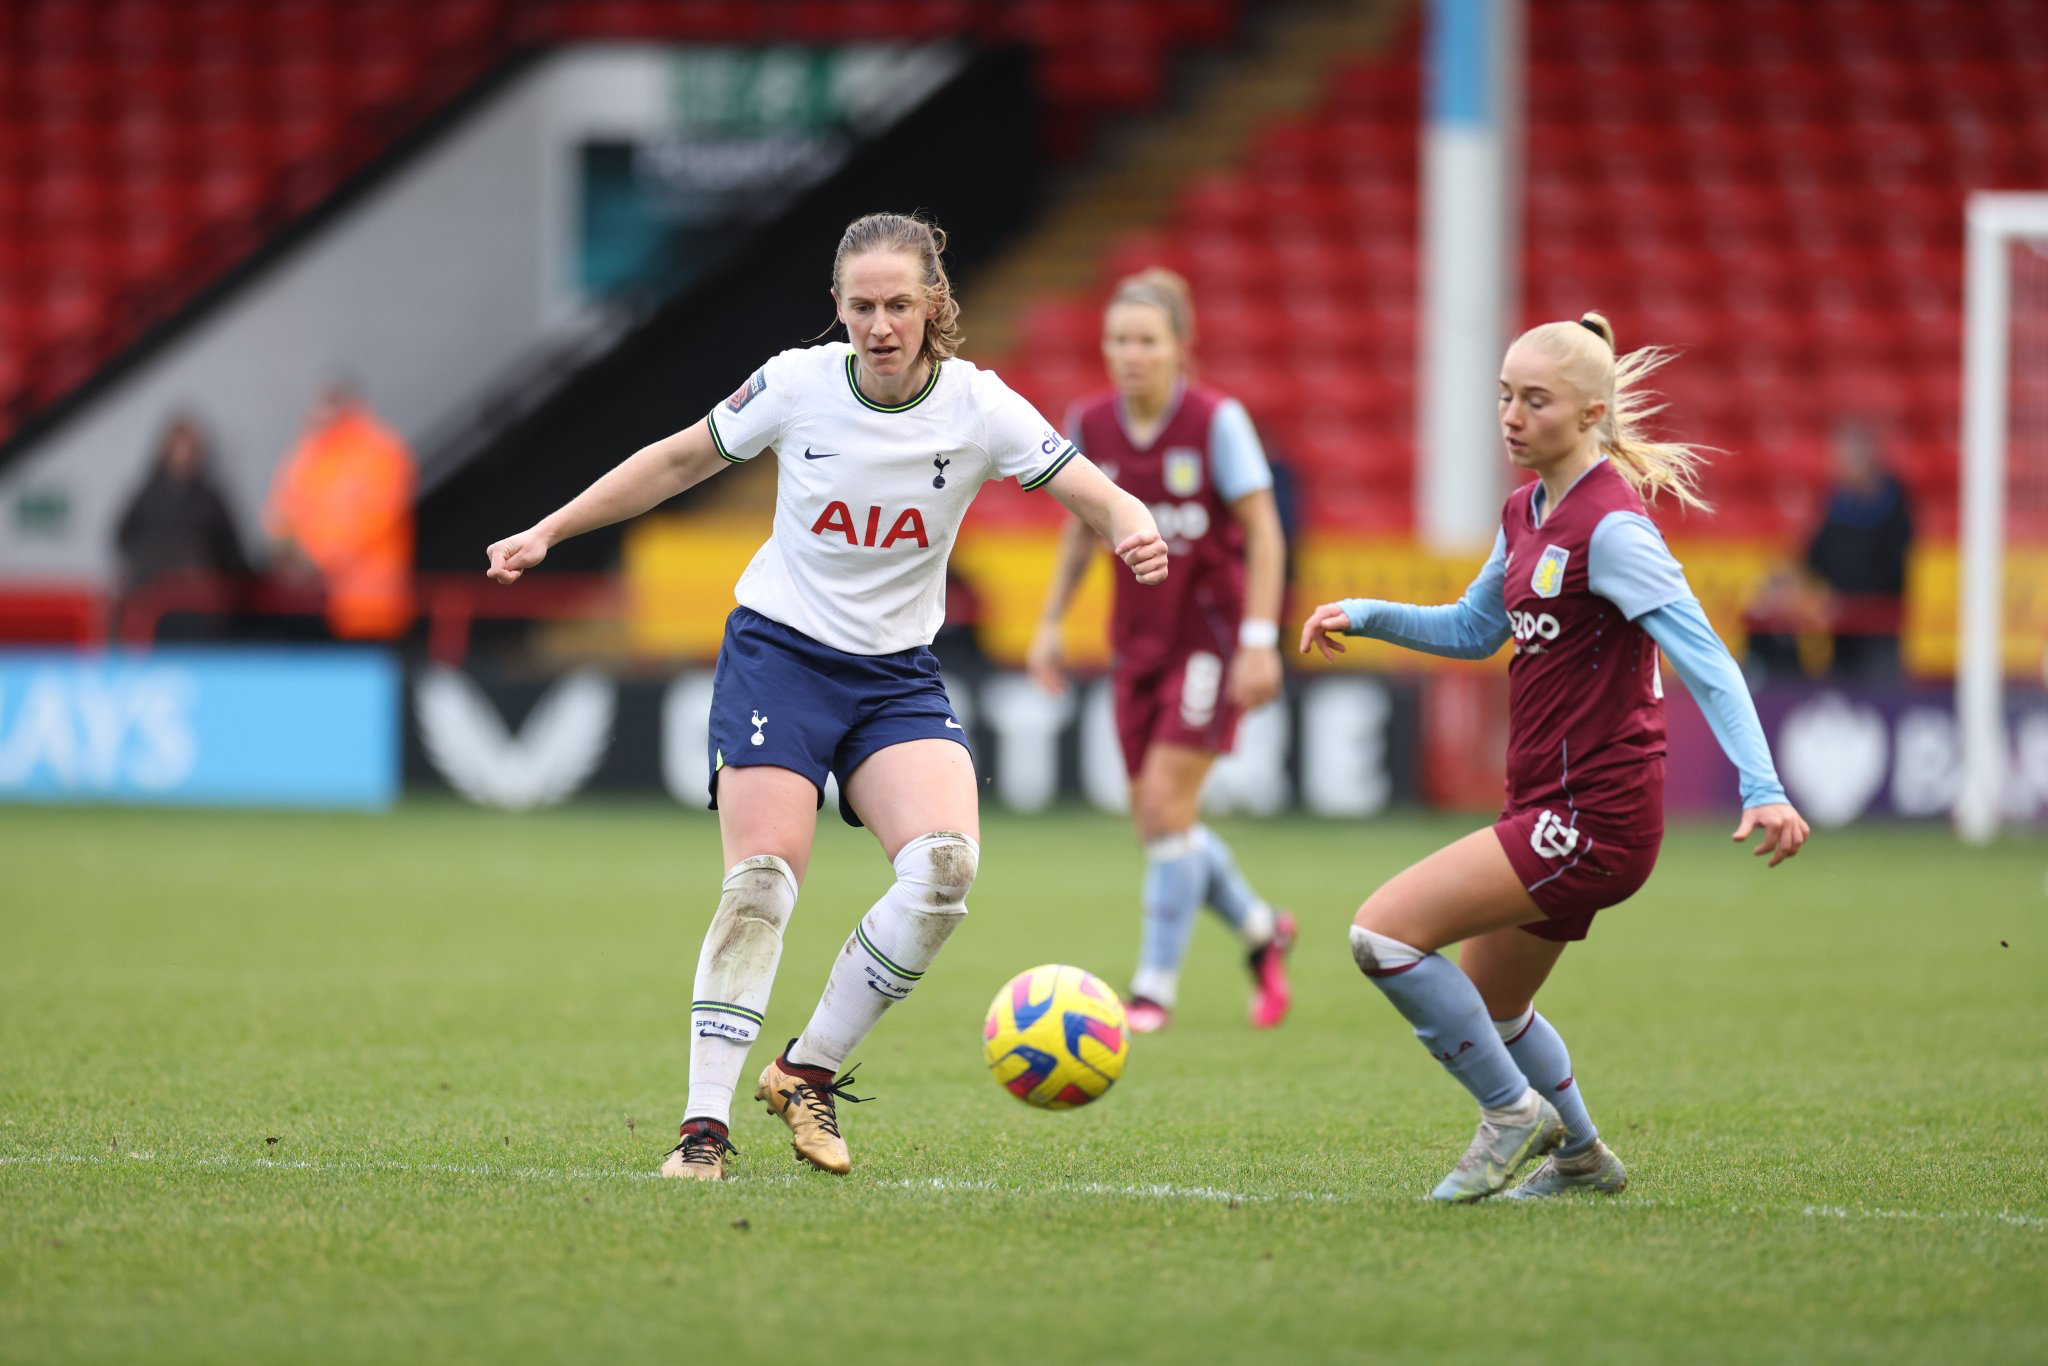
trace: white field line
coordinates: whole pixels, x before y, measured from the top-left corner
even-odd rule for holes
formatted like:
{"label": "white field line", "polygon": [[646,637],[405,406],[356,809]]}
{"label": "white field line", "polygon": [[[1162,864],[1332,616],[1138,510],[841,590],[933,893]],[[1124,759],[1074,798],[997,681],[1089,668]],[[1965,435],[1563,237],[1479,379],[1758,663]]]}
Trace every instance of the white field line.
{"label": "white field line", "polygon": [[[341,1174],[383,1173],[407,1175],[441,1175],[549,1182],[640,1182],[658,1179],[650,1170],[562,1168],[417,1162],[377,1159],[282,1160],[252,1156],[161,1155],[146,1149],[121,1153],[93,1154],[37,1154],[0,1156],[0,1166],[112,1166],[127,1163],[150,1163],[190,1169],[244,1169]],[[1346,1204],[1360,1202],[1361,1196],[1328,1192],[1251,1193],[1206,1186],[1061,1182],[1032,1186],[1013,1186],[991,1181],[935,1177],[885,1180],[865,1184],[878,1189],[1020,1196],[1048,1195],[1083,1196],[1238,1205],[1289,1203]],[[1851,1222],[1987,1222],[2033,1230],[2048,1229],[2048,1217],[2002,1210],[1924,1211],[1824,1205],[1699,1207],[1625,1196],[1613,1203],[1619,1207],[1780,1217],[1786,1215]],[[803,1173],[748,1176],[737,1186],[786,1185],[809,1179]]]}

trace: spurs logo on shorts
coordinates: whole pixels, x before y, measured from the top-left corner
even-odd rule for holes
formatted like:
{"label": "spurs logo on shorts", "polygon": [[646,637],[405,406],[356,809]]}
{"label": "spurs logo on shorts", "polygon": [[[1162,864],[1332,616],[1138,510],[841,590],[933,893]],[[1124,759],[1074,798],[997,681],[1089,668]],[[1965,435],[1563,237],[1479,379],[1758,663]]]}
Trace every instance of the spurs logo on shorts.
{"label": "spurs logo on shorts", "polygon": [[1577,846],[1580,834],[1575,827],[1566,824],[1553,812],[1548,809],[1541,811],[1530,835],[1530,845],[1533,850],[1546,858],[1559,859],[1569,856]]}
{"label": "spurs logo on shorts", "polygon": [[751,714],[751,720],[756,732],[751,738],[751,744],[758,746],[765,744],[765,738],[761,728],[763,727],[769,718],[754,710]]}

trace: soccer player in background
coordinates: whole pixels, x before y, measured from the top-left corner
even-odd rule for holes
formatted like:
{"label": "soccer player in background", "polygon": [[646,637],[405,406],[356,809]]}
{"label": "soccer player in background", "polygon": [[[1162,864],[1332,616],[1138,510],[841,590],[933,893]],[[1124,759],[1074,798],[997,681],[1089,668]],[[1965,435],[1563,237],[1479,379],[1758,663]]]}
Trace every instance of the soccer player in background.
{"label": "soccer player in background", "polygon": [[[1507,804],[1498,823],[1457,841],[1386,881],[1359,909],[1350,936],[1356,963],[1413,1026],[1417,1037],[1481,1105],[1481,1123],[1468,1151],[1432,1194],[1438,1201],[1471,1202],[1503,1190],[1529,1158],[1551,1154],[1510,1196],[1534,1199],[1573,1191],[1620,1192],[1628,1176],[1591,1121],[1561,1036],[1532,1003],[1566,945],[1585,937],[1596,912],[1628,899],[1649,877],[1663,836],[1664,716],[1658,648],[1670,657],[1740,775],[1742,811],[1736,842],[1759,830],[1772,867],[1797,853],[1810,832],[1780,786],[1748,689],[1646,512],[1645,498],[1664,492],[1704,510],[1694,485],[1699,456],[1688,446],[1647,441],[1637,427],[1653,411],[1639,385],[1671,355],[1653,346],[1618,357],[1610,324],[1590,312],[1579,322],[1548,323],[1524,333],[1507,352],[1500,380],[1500,421],[1510,461],[1538,476],[1509,494],[1492,554],[1459,603],[1429,608],[1362,598],[1317,607],[1304,624],[1299,649],[1342,652],[1339,634],[1365,636],[1448,657],[1484,659],[1512,638]],[[1463,944],[1458,962],[1440,956],[1449,944]]]}
{"label": "soccer player in background", "polygon": [[[1270,909],[1241,874],[1226,842],[1199,822],[1200,792],[1216,758],[1230,750],[1241,713],[1274,701],[1282,687],[1278,632],[1286,549],[1266,458],[1243,404],[1189,378],[1194,321],[1189,289],[1177,274],[1157,268],[1121,280],[1105,312],[1102,350],[1114,389],[1076,404],[1067,420],[1066,435],[1123,489],[1153,506],[1176,569],[1165,589],[1140,595],[1118,580],[1110,626],[1116,723],[1130,785],[1132,822],[1146,855],[1141,949],[1127,1014],[1134,1032],[1154,1032],[1167,1025],[1196,918],[1204,902],[1224,919],[1245,946],[1253,984],[1249,1013],[1254,1027],[1272,1028],[1285,1018],[1291,1001],[1284,960],[1296,933],[1292,916]],[[1061,622],[1098,546],[1098,532],[1073,519],[1063,533],[1053,583],[1026,662],[1033,677],[1050,692],[1063,692]]]}
{"label": "soccer player in background", "polygon": [[779,471],[774,529],[740,579],[715,670],[707,756],[727,871],[697,965],[690,1016],[690,1076],[679,1141],[660,1170],[664,1177],[724,1179],[735,1088],[766,1011],[788,921],[807,867],[827,774],[838,775],[843,818],[871,829],[894,868],[894,883],[862,918],[834,962],[810,1022],[762,1072],[754,1096],[789,1125],[798,1157],[829,1173],[851,1169],[834,1102],[850,1096],[838,1071],[891,1004],[907,997],[962,920],[979,861],[977,789],[971,757],[928,646],[943,618],[945,565],[962,518],[982,483],[1001,477],[1046,490],[1113,544],[1138,582],[1156,584],[1167,576],[1167,549],[1145,504],[1122,492],[995,375],[957,358],[959,309],[942,262],[944,233],[917,218],[874,213],[847,226],[833,259],[832,297],[851,341],[783,351],[689,429],[642,448],[533,528],[488,547],[491,577],[512,584],[564,538],[638,515],[725,467],[771,450]]}

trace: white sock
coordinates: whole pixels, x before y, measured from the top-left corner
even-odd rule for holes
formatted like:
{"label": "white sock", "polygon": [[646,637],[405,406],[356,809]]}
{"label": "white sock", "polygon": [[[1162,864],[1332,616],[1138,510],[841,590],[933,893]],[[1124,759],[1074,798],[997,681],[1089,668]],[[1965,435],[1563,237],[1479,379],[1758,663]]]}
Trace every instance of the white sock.
{"label": "white sock", "polygon": [[1246,948],[1254,950],[1261,949],[1273,940],[1276,930],[1275,915],[1268,905],[1262,901],[1249,906],[1242,922],[1238,927],[1239,935]]}
{"label": "white sock", "polygon": [[704,941],[694,981],[690,1026],[690,1072],[684,1119],[709,1118],[729,1125],[735,1090],[750,1048],[758,1037],[782,950],[784,930],[798,893],[790,866],[777,856],[754,856],[741,861],[726,875],[720,900]]}
{"label": "white sock", "polygon": [[898,879],[860,921],[836,961],[812,1018],[786,1055],[791,1063],[840,1070],[853,1050],[867,1037],[888,1007],[907,997],[968,911],[964,899],[977,871],[978,843],[956,832],[939,832],[909,842],[894,860]]}

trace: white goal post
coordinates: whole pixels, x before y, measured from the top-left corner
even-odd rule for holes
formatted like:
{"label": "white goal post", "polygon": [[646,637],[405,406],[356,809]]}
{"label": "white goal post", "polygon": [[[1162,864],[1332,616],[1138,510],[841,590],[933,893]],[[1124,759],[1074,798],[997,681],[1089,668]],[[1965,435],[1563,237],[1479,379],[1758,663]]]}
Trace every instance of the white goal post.
{"label": "white goal post", "polygon": [[[1968,199],[1963,372],[1959,632],[1956,678],[1959,766],[1955,826],[1963,841],[1982,845],[1995,837],[2002,823],[2007,756],[2004,710],[2007,519],[2014,380],[2013,246],[2027,242],[2048,255],[2048,193],[1975,193]],[[2019,348],[2030,365],[2048,365],[2037,343]],[[2044,440],[2041,431],[2029,430],[2029,442]],[[2028,376],[2034,386],[2044,384],[2043,376]],[[2029,327],[2030,335],[2041,330],[2037,319]]]}

